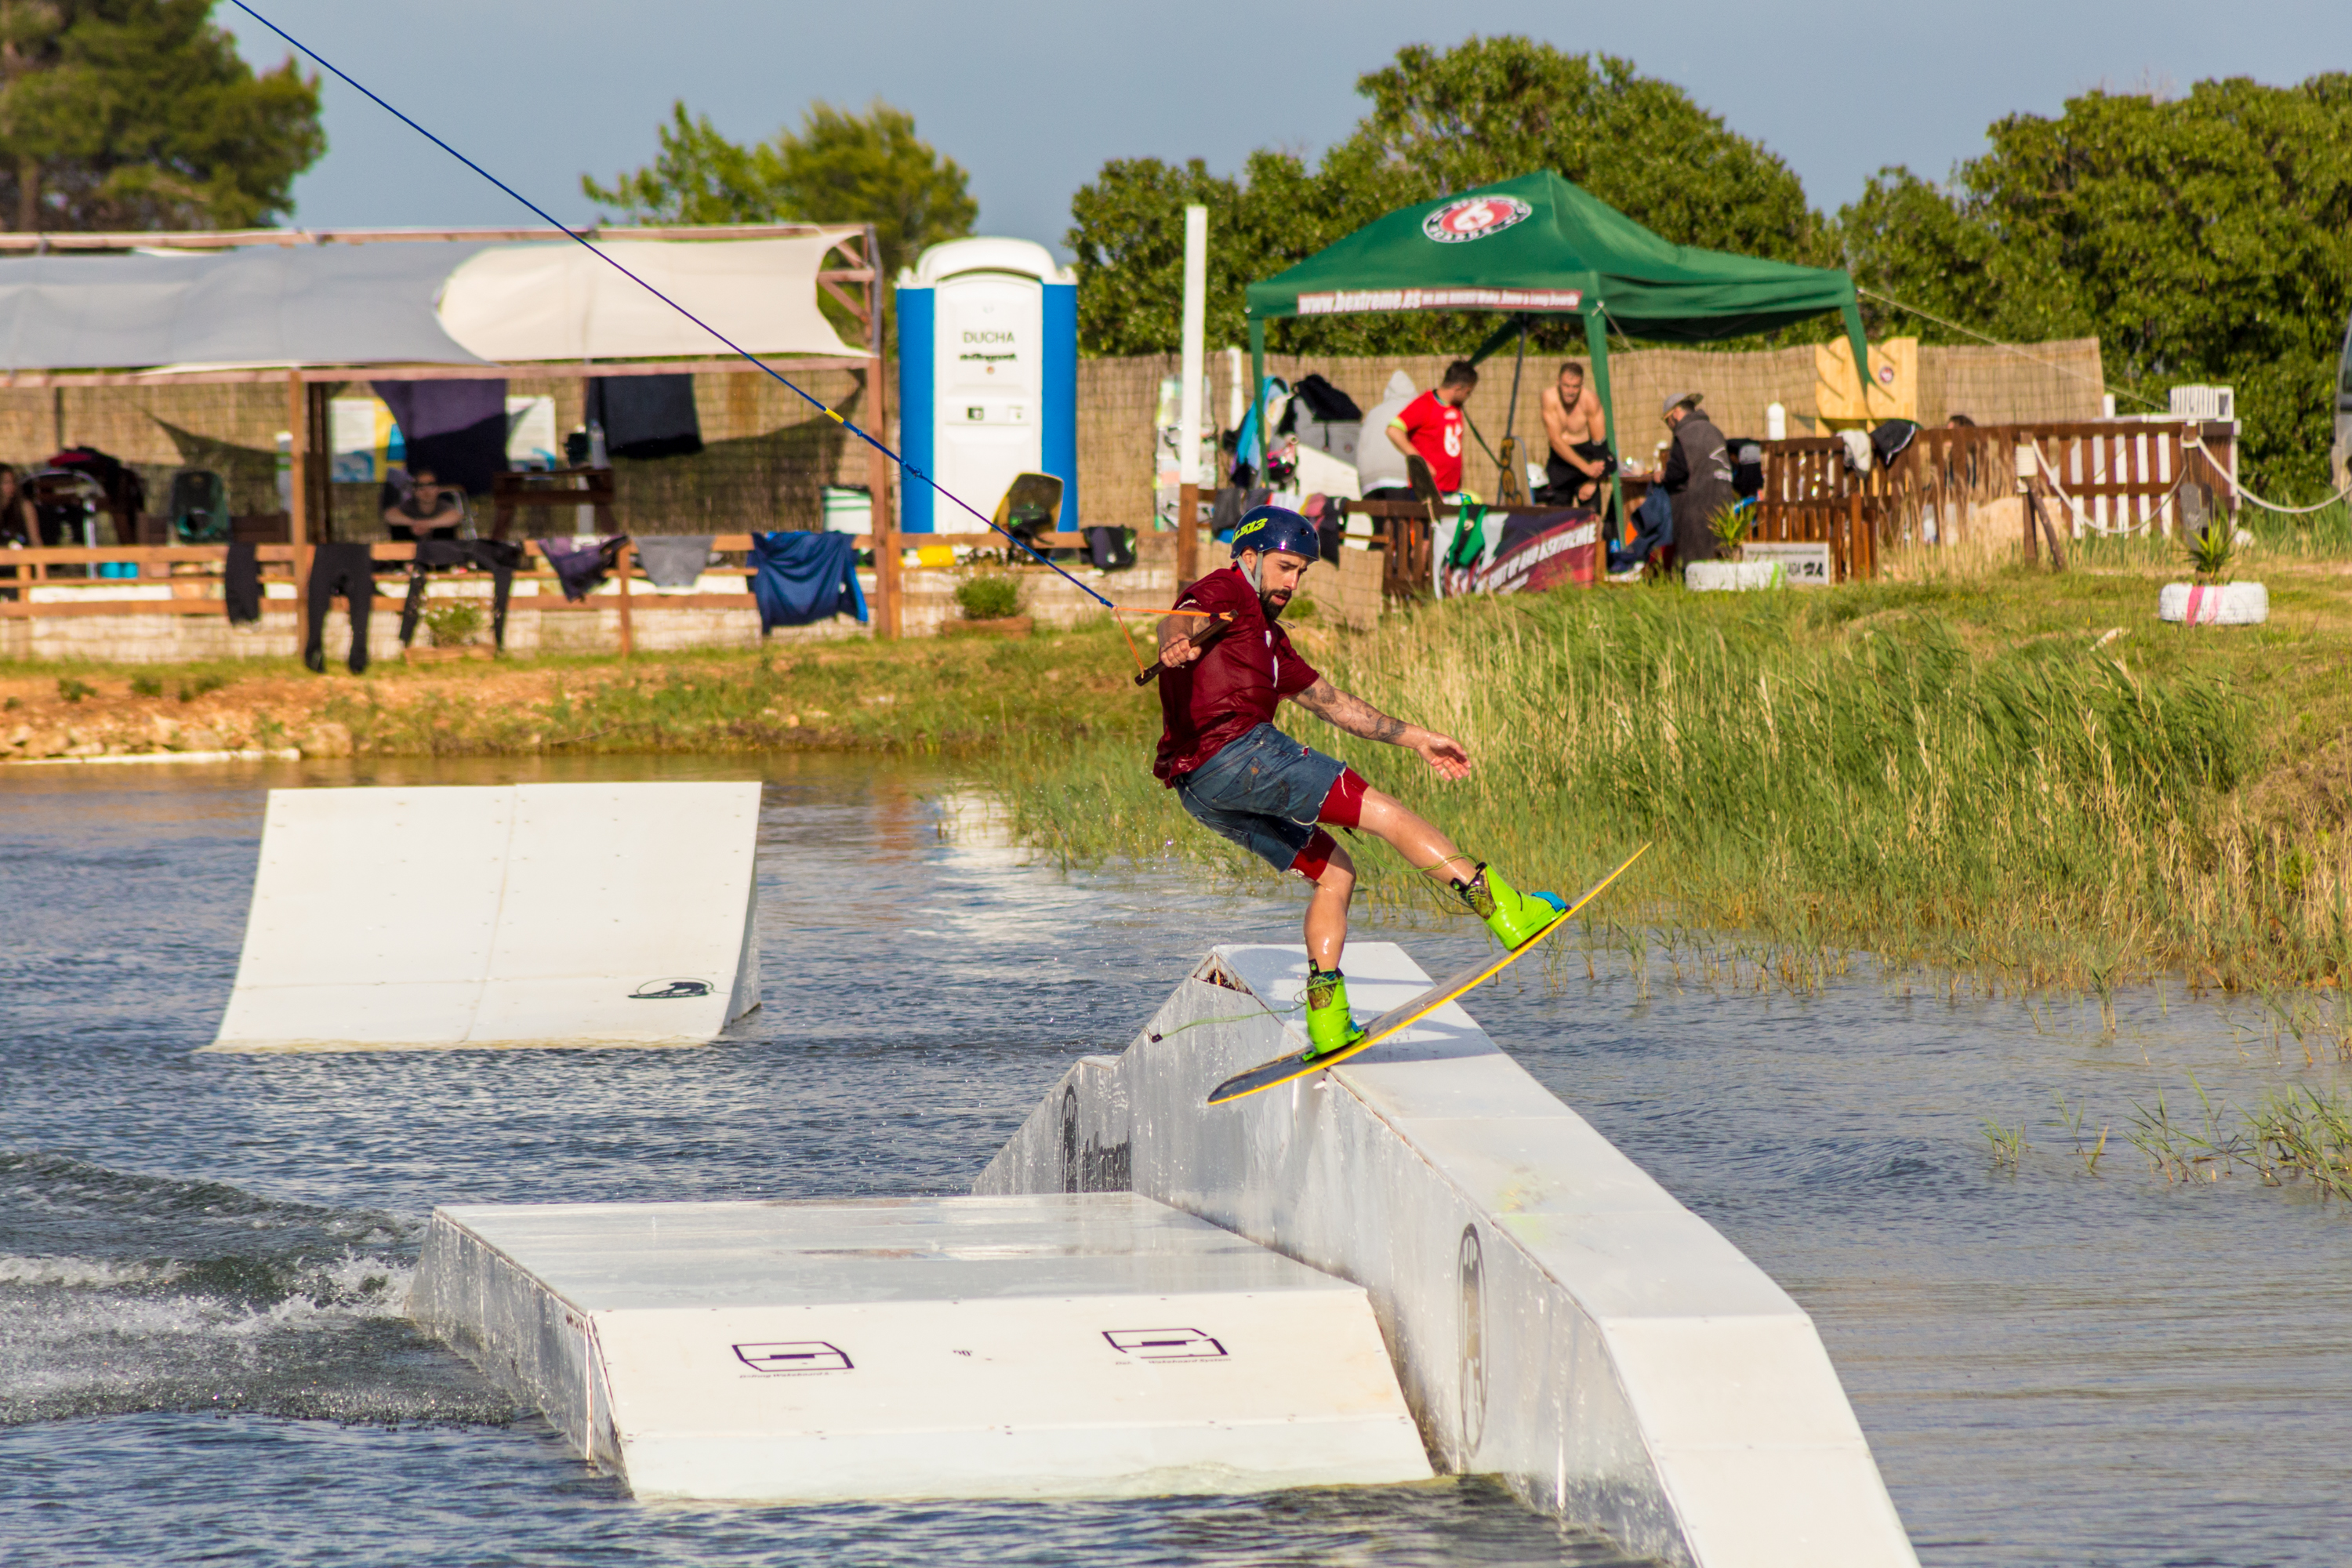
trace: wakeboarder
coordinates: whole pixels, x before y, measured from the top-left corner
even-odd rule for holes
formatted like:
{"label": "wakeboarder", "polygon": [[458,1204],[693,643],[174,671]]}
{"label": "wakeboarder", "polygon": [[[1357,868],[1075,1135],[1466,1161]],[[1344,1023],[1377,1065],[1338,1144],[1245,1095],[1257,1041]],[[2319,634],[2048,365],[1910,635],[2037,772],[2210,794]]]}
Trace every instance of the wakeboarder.
{"label": "wakeboarder", "polygon": [[1338,688],[1298,656],[1278,622],[1320,550],[1315,526],[1295,510],[1265,505],[1249,511],[1234,530],[1232,564],[1185,587],[1159,629],[1164,729],[1152,770],[1194,819],[1282,871],[1297,873],[1314,886],[1303,922],[1310,971],[1306,1002],[1310,1059],[1341,1050],[1363,1035],[1350,1016],[1340,963],[1355,877],[1353,862],[1326,825],[1366,831],[1392,846],[1414,868],[1448,884],[1507,949],[1517,949],[1548,928],[1566,906],[1551,893],[1521,894],[1489,866],[1464,855],[1442,831],[1392,797],[1370,786],[1352,768],[1287,736],[1271,723],[1279,700],[1286,699],[1349,734],[1413,750],[1444,780],[1468,777],[1473,765],[1465,747],[1449,736],[1388,715]]}

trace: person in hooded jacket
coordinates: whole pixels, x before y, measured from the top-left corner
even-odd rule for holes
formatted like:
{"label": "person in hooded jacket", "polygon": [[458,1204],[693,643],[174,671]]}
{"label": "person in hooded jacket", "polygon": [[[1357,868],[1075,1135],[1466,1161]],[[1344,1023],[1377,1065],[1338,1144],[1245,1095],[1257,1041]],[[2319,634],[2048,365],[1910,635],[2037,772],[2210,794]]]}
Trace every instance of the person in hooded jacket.
{"label": "person in hooded jacket", "polygon": [[1740,500],[1726,438],[1699,406],[1703,395],[1690,391],[1666,399],[1663,416],[1673,432],[1671,447],[1660,474],[1660,481],[1671,500],[1675,556],[1680,563],[1715,559],[1718,550],[1709,524],[1718,513]]}

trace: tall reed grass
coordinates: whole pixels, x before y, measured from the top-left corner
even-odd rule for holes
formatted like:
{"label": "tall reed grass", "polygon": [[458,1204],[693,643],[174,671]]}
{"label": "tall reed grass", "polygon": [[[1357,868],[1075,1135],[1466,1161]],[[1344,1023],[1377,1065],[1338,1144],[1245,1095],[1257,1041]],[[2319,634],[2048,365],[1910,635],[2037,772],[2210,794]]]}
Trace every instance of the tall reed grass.
{"label": "tall reed grass", "polygon": [[[2303,983],[2346,970],[2352,870],[2341,848],[2256,824],[2231,794],[2261,759],[2256,707],[2221,674],[2191,668],[2152,679],[2091,637],[2051,635],[1971,651],[1937,585],[1891,584],[1830,595],[1704,595],[1628,590],[1448,603],[1394,618],[1339,649],[1326,673],[1380,706],[1457,736],[1478,763],[1469,781],[1441,784],[1411,754],[1338,734],[1293,708],[1280,721],[1297,737],[1345,758],[1526,885],[1575,889],[1645,838],[1658,841],[1629,898],[1648,897],[1651,918],[1748,934],[1779,946],[1870,950],[1890,960],[2108,990],[2119,976],[2171,968],[2227,986]],[[1149,749],[1130,740],[1067,736],[1008,745],[983,763],[1025,837],[1070,860],[1181,856],[1239,874],[1247,868],[1148,776]],[[1442,910],[1431,888],[1380,848],[1358,854],[1372,900]]]}

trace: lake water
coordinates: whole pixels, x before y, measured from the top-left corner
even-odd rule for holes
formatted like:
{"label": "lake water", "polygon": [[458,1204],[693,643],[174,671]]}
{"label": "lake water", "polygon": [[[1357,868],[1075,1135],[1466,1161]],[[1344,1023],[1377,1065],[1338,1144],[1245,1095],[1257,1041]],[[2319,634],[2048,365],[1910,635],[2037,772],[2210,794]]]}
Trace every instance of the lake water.
{"label": "lake water", "polygon": [[[1296,898],[1202,889],[1167,868],[1070,876],[940,826],[953,779],[863,759],[820,758],[8,771],[0,781],[0,1557],[12,1563],[1609,1563],[1607,1544],[1535,1518],[1487,1481],[1139,1502],[751,1509],[638,1505],[399,1315],[425,1218],[436,1203],[958,1194],[1075,1056],[1118,1047],[1210,942],[1295,939]],[[1515,973],[1471,1004],[1496,1039],[1771,1273],[1814,1315],[1923,1559],[1929,1563],[2334,1564],[2352,1559],[2352,1214],[2248,1180],[2167,1186],[2122,1137],[2132,1102],[2205,1088],[2242,1102],[2268,1084],[2333,1079],[2244,1010],[2128,997],[2112,1038],[2081,1008],[1962,999],[1859,974],[1807,999],[1702,984],[1693,965],[1604,951]],[[753,775],[764,776],[761,931],[767,1004],[726,1042],[703,1050],[203,1057],[234,975],[267,787],[317,784]],[[2053,1089],[2115,1131],[2094,1174],[2054,1123]],[[1476,949],[1471,931],[1389,931],[1435,973]],[[1979,1124],[2029,1124],[2017,1170],[1996,1168]],[[369,897],[369,846],[351,847],[353,907]]]}

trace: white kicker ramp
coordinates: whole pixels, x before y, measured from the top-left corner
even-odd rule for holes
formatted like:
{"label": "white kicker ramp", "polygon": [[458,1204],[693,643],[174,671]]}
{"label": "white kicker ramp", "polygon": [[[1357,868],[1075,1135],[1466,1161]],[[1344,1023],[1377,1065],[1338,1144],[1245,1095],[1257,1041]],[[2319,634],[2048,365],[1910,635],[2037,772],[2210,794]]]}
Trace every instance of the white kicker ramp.
{"label": "white kicker ramp", "polygon": [[257,879],[236,982],[212,1050],[701,1044],[759,1004],[755,857],[760,787],[757,783],[631,783],[271,790]]}
{"label": "white kicker ramp", "polygon": [[[1338,1068],[1219,1109],[1203,1099],[1224,1078],[1303,1045],[1304,950],[1295,946],[1219,946],[1119,1057],[1081,1059],[982,1173],[976,1193],[1134,1190],[1365,1287],[1423,1436],[1445,1469],[1500,1475],[1536,1507],[1603,1530],[1633,1552],[1701,1568],[1916,1568],[1916,1560],[1833,1368],[1809,1318],[1769,1277],[1517,1066],[1455,1005]],[[1347,952],[1352,1003],[1378,1014],[1425,987],[1429,978],[1393,943],[1353,942]]]}
{"label": "white kicker ramp", "polygon": [[1123,1194],[777,1203],[552,1205],[446,1207],[434,1213],[408,1309],[520,1398],[537,1404],[581,1453],[624,1475],[639,1498],[782,1501],[897,1498],[1122,1496],[1424,1479],[1432,1473],[1363,1291],[1149,1199]]}

